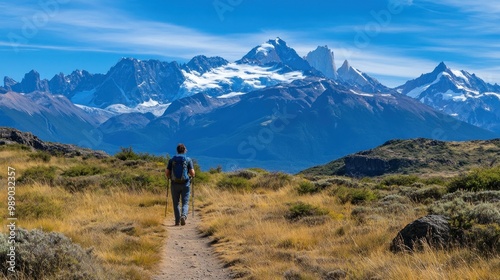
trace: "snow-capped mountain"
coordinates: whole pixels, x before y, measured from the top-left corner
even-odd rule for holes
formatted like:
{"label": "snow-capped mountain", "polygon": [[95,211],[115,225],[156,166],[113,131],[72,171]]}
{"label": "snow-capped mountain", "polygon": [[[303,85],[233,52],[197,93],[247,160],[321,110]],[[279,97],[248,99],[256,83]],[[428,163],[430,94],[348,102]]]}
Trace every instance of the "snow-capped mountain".
{"label": "snow-capped mountain", "polygon": [[341,67],[337,71],[338,75],[338,79],[340,80],[348,86],[352,87],[353,89],[363,91],[361,92],[374,93],[387,92],[391,90],[383,85],[375,79],[371,77],[365,73],[351,66],[349,62],[345,60]]}
{"label": "snow-capped mountain", "polygon": [[249,52],[240,60],[236,63],[243,64],[252,64],[264,66],[273,66],[281,68],[281,72],[290,71],[298,71],[313,72],[313,74],[320,74],[317,70],[311,67],[307,61],[299,56],[294,49],[288,46],[287,43],[278,37],[274,40],[270,40],[254,48]]}
{"label": "snow-capped mountain", "polygon": [[[458,108],[465,112],[473,111],[478,124],[489,121],[487,128],[492,130],[499,125],[498,113],[499,86],[488,84],[467,72],[450,70],[443,64],[433,71],[396,89],[417,99],[411,98],[386,87],[346,62],[336,70],[333,53],[327,46],[319,47],[304,57],[300,56],[279,37],[255,47],[238,61],[229,62],[220,57],[196,56],[186,64],[129,58],[122,59],[105,74],[92,74],[80,69],[68,75],[58,74],[50,80],[42,80],[36,71],[29,72],[20,83],[5,76],[4,87],[0,87],[0,124],[31,132],[46,140],[78,144],[114,153],[122,146],[131,146],[140,152],[170,153],[178,142],[183,142],[191,147],[200,163],[207,167],[228,163],[238,167],[259,166],[277,170],[294,171],[329,161],[334,158],[375,146],[394,138],[425,137],[452,140],[482,139],[493,138],[497,134],[449,117]],[[419,102],[441,105],[436,110]]]}
{"label": "snow-capped mountain", "polygon": [[485,82],[475,75],[463,70],[453,70],[446,66],[443,61],[431,72],[426,74],[422,74],[419,78],[409,81],[397,88],[398,92],[409,96],[416,99],[425,104],[465,122],[493,131],[500,132],[500,86],[496,84],[492,85]]}
{"label": "snow-capped mountain", "polygon": [[318,46],[315,50],[310,52],[306,55],[305,60],[313,67],[320,72],[326,77],[333,80],[337,79],[338,76],[337,71],[335,64],[334,57],[334,52],[327,47],[329,46]]}
{"label": "snow-capped mountain", "polygon": [[191,73],[196,72],[201,75],[202,74],[214,68],[220,67],[225,65],[229,63],[228,61],[220,57],[207,57],[203,55],[200,55],[193,58],[183,67],[186,71]]}

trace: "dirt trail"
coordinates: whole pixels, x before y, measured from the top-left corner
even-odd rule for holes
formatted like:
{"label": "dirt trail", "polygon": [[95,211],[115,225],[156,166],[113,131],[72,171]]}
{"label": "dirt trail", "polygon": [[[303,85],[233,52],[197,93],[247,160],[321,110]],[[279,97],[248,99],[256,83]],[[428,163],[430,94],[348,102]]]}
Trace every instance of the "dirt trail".
{"label": "dirt trail", "polygon": [[217,258],[209,244],[210,240],[201,236],[197,229],[200,219],[196,214],[194,218],[190,214],[185,226],[175,226],[167,219],[167,225],[168,237],[162,253],[161,269],[157,275],[152,278],[155,280],[172,279],[176,280],[195,279],[231,279],[229,269],[223,268],[222,264]]}

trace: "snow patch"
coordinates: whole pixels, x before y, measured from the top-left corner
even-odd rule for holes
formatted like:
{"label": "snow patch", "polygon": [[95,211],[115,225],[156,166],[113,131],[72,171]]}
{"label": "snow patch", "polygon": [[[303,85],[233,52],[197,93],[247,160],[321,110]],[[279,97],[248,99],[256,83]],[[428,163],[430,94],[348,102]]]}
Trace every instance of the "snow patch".
{"label": "snow patch", "polygon": [[456,77],[460,78],[466,82],[468,84],[470,84],[468,77],[465,76],[462,71],[456,70],[454,70],[450,69],[450,70]]}
{"label": "snow patch", "polygon": [[420,86],[421,87],[417,87],[407,93],[406,95],[413,98],[417,98],[420,94],[429,88],[430,86],[435,84],[438,83],[443,75],[444,74],[448,75],[449,77],[449,74],[445,73],[440,73],[432,83]]}
{"label": "snow patch", "polygon": [[264,43],[257,48],[256,52],[259,53],[263,53],[265,57],[266,55],[274,49],[274,47],[273,45],[268,43]]}
{"label": "snow patch", "polygon": [[357,95],[361,96],[370,97],[374,97],[374,94],[363,93],[357,92],[351,89],[350,88],[350,92]]}
{"label": "snow patch", "polygon": [[500,93],[492,92],[485,92],[484,95],[496,96],[499,100],[500,98]]}
{"label": "snow patch", "polygon": [[272,118],[271,120],[265,121],[260,124],[262,126],[267,126],[273,122]]}
{"label": "snow patch", "polygon": [[226,94],[216,97],[221,99],[234,97],[236,96],[243,95],[246,93],[242,92],[233,92]]}
{"label": "snow patch", "polygon": [[104,110],[117,114],[134,113],[151,113],[155,116],[158,117],[163,115],[165,111],[171,103],[165,104],[160,104],[156,101],[150,99],[150,100],[142,103],[134,107],[128,107],[123,104],[114,104],[107,107]]}
{"label": "snow patch", "polygon": [[295,80],[304,78],[303,72],[295,71],[281,74],[277,72],[281,69],[274,69],[271,67],[264,67],[256,65],[229,63],[230,64],[215,68],[201,75],[196,72],[189,72],[182,70],[186,79],[181,86],[181,92],[184,92],[183,96],[187,96],[209,90],[218,89],[222,91],[237,92],[248,92],[257,89],[263,88],[280,83],[289,83]]}

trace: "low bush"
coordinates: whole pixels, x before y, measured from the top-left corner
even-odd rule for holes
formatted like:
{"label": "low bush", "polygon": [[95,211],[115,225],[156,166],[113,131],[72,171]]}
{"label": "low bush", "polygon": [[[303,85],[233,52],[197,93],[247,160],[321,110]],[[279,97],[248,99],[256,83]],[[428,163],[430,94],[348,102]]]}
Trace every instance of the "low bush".
{"label": "low bush", "polygon": [[467,174],[461,175],[453,179],[450,183],[448,189],[449,192],[454,192],[458,190],[472,191],[493,190],[500,190],[500,165],[492,168],[486,169],[476,169]]}
{"label": "low bush", "polygon": [[250,181],[242,177],[230,177],[226,176],[221,179],[221,180],[217,182],[217,187],[224,189],[241,190],[249,190],[251,189],[251,185]]}
{"label": "low bush", "polygon": [[56,167],[52,166],[47,167],[45,166],[34,166],[24,171],[18,181],[21,183],[33,183],[35,182],[48,184],[52,186],[56,177]]}
{"label": "low bush", "polygon": [[432,202],[441,198],[446,192],[446,187],[435,185],[425,186],[420,187],[407,187],[409,188],[401,187],[400,189],[400,193],[406,196],[415,202],[420,203],[428,204]]}
{"label": "low bush", "polygon": [[18,229],[16,239],[16,256],[15,261],[16,273],[8,272],[8,262],[10,257],[7,254],[11,246],[8,242],[8,236],[4,234],[0,233],[0,265],[2,272],[5,277],[13,277],[16,279],[109,279],[100,263],[92,253],[92,249],[86,251],[65,236],[59,233],[47,233],[36,229],[30,231],[23,229]]}
{"label": "low bush", "polygon": [[366,188],[356,188],[338,187],[331,193],[333,194],[338,197],[338,198],[342,204],[349,202],[353,204],[360,204],[360,203],[372,201],[377,199],[377,194],[370,189]]}
{"label": "low bush", "polygon": [[34,153],[29,154],[30,159],[35,160],[40,160],[44,162],[49,162],[52,156],[47,152],[43,151],[39,151]]}
{"label": "low bush", "polygon": [[1,140],[0,141],[0,150],[20,151],[31,151],[32,149],[32,148],[26,145],[17,143],[6,143],[5,141]]}
{"label": "low bush", "polygon": [[90,176],[104,173],[104,170],[100,167],[93,165],[89,165],[81,164],[79,165],[73,166],[68,169],[61,174],[63,176],[71,177],[86,176]]}
{"label": "low bush", "polygon": [[301,195],[309,194],[313,194],[319,192],[320,190],[316,184],[310,181],[304,181],[300,183],[299,184],[297,187],[297,192]]}
{"label": "low bush", "polygon": [[67,191],[71,193],[79,192],[87,190],[95,186],[100,186],[102,178],[99,174],[94,176],[76,177],[58,177],[55,182],[56,185],[61,187]]}
{"label": "low bush", "polygon": [[241,177],[247,179],[251,179],[257,176],[257,173],[253,171],[244,169],[243,170],[233,171],[235,172],[228,173],[228,177]]}
{"label": "low bush", "polygon": [[458,193],[444,196],[442,200],[436,202],[429,207],[429,213],[434,214],[439,214],[444,215],[450,218],[450,224],[455,239],[462,244],[468,246],[478,249],[482,253],[487,254],[500,252],[500,202],[483,202],[477,199],[477,192],[474,196],[469,193],[458,192]]}
{"label": "low bush", "polygon": [[257,178],[256,182],[254,185],[255,188],[261,188],[273,190],[278,190],[282,188],[291,183],[292,179],[292,176],[288,174],[280,172],[275,172],[277,173],[269,173],[263,174]]}
{"label": "low bush", "polygon": [[288,220],[292,221],[296,221],[302,218],[306,217],[317,216],[326,215],[328,214],[328,210],[306,203],[302,202],[294,202],[296,203],[292,203],[289,207],[288,212],[285,216]]}
{"label": "low bush", "polygon": [[388,176],[382,179],[381,184],[388,186],[396,185],[397,186],[409,186],[418,181],[419,177],[415,175],[391,175],[393,176]]}

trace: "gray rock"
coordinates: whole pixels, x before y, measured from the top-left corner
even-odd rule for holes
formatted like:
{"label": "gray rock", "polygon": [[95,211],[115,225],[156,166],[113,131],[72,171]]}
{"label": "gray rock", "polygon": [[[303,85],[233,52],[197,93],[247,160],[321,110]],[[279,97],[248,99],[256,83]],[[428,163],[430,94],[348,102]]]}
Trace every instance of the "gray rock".
{"label": "gray rock", "polygon": [[424,217],[420,218],[409,224],[399,232],[395,238],[392,241],[390,248],[391,252],[410,251],[414,251],[421,250],[426,242],[431,248],[444,248],[450,245],[451,240],[450,225],[446,216],[438,215],[429,215]]}

